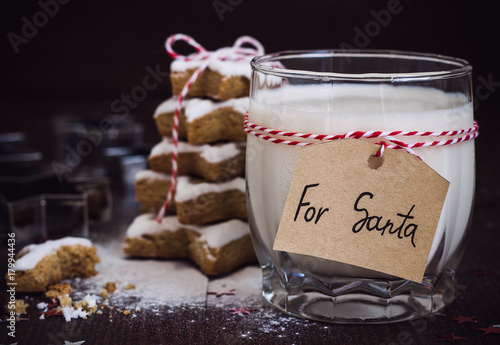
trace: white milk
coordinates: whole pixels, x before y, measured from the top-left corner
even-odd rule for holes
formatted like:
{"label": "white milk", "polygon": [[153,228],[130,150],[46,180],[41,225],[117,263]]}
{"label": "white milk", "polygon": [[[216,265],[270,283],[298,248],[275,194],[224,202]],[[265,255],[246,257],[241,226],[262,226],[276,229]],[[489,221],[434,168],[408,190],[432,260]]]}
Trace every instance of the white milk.
{"label": "white milk", "polygon": [[[434,89],[408,86],[343,84],[319,86],[287,86],[267,91],[259,91],[251,103],[249,117],[251,122],[278,130],[320,134],[341,134],[355,130],[402,130],[435,131],[462,129],[473,127],[473,107],[462,94],[450,94]],[[424,162],[450,182],[449,188],[430,254],[426,274],[439,274],[458,249],[467,228],[473,201],[474,181],[474,141],[467,141],[462,143],[441,147],[414,149]],[[248,196],[256,229],[251,229],[260,236],[267,252],[276,255],[272,248],[293,175],[300,147],[272,143],[248,134],[247,159],[247,180]],[[298,255],[290,255],[293,261],[319,275],[326,276],[385,277],[379,273],[331,261]],[[422,138],[399,137],[404,141],[422,141]]]}

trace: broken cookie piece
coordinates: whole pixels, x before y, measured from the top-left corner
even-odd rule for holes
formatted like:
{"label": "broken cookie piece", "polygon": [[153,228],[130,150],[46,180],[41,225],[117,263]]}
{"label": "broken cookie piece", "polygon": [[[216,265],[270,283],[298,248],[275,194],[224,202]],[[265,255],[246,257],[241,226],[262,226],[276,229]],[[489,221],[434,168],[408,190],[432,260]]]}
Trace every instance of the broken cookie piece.
{"label": "broken cookie piece", "polygon": [[73,237],[67,237],[57,240],[49,240],[44,243],[28,245],[20,251],[16,259],[16,267],[15,282],[17,283],[16,290],[19,292],[42,292],[46,291],[47,287],[67,278],[76,277],[89,277],[98,274],[95,268],[95,264],[100,262],[96,249],[89,239]]}

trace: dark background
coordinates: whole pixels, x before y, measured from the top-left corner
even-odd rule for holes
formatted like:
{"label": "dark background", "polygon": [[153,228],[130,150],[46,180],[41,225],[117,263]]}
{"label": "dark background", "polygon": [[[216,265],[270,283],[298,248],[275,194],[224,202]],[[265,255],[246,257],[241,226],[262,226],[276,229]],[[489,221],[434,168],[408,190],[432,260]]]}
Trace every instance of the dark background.
{"label": "dark background", "polygon": [[[111,102],[141,84],[147,68],[160,64],[160,70],[167,71],[171,60],[164,50],[164,41],[169,35],[180,32],[190,35],[209,50],[231,45],[240,35],[250,35],[260,40],[268,52],[291,49],[341,48],[343,43],[358,48],[408,50],[450,55],[468,60],[474,66],[474,83],[479,84],[478,77],[500,81],[498,65],[499,41],[498,19],[493,1],[448,1],[399,0],[398,14],[394,14],[367,39],[362,40],[357,33],[376,29],[374,16],[395,1],[275,1],[228,0],[182,1],[132,1],[60,0],[64,5],[52,0],[3,2],[1,13],[1,48],[0,62],[2,85],[0,97],[2,123],[0,131],[36,129],[47,130],[47,119],[56,114],[67,114],[111,113]],[[151,116],[157,104],[170,95],[170,84],[166,79],[131,111],[146,125],[146,141],[155,143],[158,139]],[[41,3],[52,4],[51,9],[57,13],[44,24],[43,17],[38,17],[38,32],[25,43],[19,43],[17,54],[9,40],[9,32],[21,36],[25,17],[31,24],[35,22],[36,13],[43,10]],[[480,111],[496,102],[500,93],[493,90],[480,102],[476,116],[481,123],[498,122],[498,116],[487,117]]]}
{"label": "dark background", "polygon": [[[1,20],[0,62],[1,78],[0,107],[2,120],[0,132],[23,131],[29,133],[30,145],[43,151],[48,164],[62,153],[56,151],[51,119],[57,115],[99,116],[104,117],[114,112],[112,104],[141,84],[150,67],[167,73],[171,60],[164,48],[165,39],[176,32],[190,35],[209,50],[231,45],[240,35],[250,35],[259,40],[268,52],[292,49],[357,48],[409,50],[447,55],[467,59],[473,66],[475,116],[480,126],[480,136],[476,142],[478,191],[489,198],[500,199],[500,156],[496,130],[500,124],[500,117],[497,113],[500,104],[499,33],[497,12],[493,1],[482,0],[472,1],[455,0],[431,1],[416,0],[350,1],[253,1],[249,0],[161,1],[32,0],[2,3]],[[145,125],[144,143],[153,144],[160,140],[151,116],[157,105],[172,94],[167,77],[130,110],[135,119]],[[175,46],[184,53],[190,53],[189,48],[181,43]],[[34,33],[27,31],[27,23],[37,26]],[[396,8],[396,12],[387,17],[391,6]],[[13,36],[23,40],[12,45]]]}
{"label": "dark background", "polygon": [[[474,68],[473,81],[476,88],[475,106],[481,134],[478,140],[478,188],[498,190],[497,174],[482,175],[482,169],[499,169],[498,142],[494,141],[500,120],[497,110],[500,97],[499,42],[498,15],[493,1],[452,1],[394,0],[372,1],[275,1],[228,0],[182,1],[116,1],[76,0],[47,0],[2,2],[0,56],[1,80],[0,105],[2,120],[0,132],[23,131],[30,133],[31,145],[43,150],[49,162],[54,150],[50,119],[55,115],[107,115],[113,112],[111,105],[124,94],[130,94],[134,87],[141,85],[149,67],[168,72],[171,59],[164,50],[165,39],[176,32],[190,35],[209,50],[231,45],[240,35],[250,35],[258,39],[269,52],[291,49],[309,49],[353,47],[358,48],[410,50],[454,56],[468,60]],[[155,107],[170,95],[169,80],[165,79],[130,111],[145,125],[144,141],[151,144],[160,141],[152,117]],[[14,34],[21,38],[26,21],[38,25],[37,32],[17,46],[17,53],[9,40]],[[397,13],[387,17],[387,8],[397,3]],[[39,16],[44,7],[48,8],[54,16]],[[376,24],[376,16],[385,22]],[[179,44],[176,49],[187,48]],[[489,80],[489,85],[480,85]]]}

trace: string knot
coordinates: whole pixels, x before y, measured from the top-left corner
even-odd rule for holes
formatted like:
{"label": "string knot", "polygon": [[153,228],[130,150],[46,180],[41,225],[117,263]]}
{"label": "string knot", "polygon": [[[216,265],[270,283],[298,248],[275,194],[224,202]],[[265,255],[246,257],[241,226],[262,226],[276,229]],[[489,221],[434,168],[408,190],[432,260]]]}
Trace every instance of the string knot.
{"label": "string knot", "polygon": [[382,142],[376,143],[381,146],[380,147],[379,151],[374,154],[373,156],[376,157],[381,157],[383,154],[388,145],[385,141],[380,141]]}

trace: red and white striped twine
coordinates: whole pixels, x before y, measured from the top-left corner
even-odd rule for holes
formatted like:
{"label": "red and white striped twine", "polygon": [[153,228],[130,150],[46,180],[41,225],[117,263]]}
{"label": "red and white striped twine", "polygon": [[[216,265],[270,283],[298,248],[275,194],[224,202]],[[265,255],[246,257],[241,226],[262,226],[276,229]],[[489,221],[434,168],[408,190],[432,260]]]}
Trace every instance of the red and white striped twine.
{"label": "red and white striped twine", "polygon": [[[211,61],[215,60],[232,61],[239,61],[264,54],[264,49],[261,43],[254,38],[247,36],[242,36],[237,39],[232,47],[227,47],[221,48],[215,51],[208,51],[191,37],[184,34],[176,34],[169,37],[165,43],[165,47],[168,54],[175,59],[180,59],[184,61],[203,61],[197,69],[192,75],[184,86],[179,95],[174,114],[172,134],[173,149],[172,152],[172,164],[171,185],[166,199],[159,211],[156,217],[156,221],[160,223],[165,214],[169,204],[171,202],[177,183],[177,176],[178,168],[177,164],[178,156],[178,137],[179,115],[182,108],[183,101],[191,87],[207,67]],[[197,51],[187,56],[176,53],[172,46],[178,41],[184,41]],[[247,45],[253,46],[253,48],[242,46]]]}
{"label": "red and white striped twine", "polygon": [[[380,138],[387,141],[382,141],[378,143],[381,146],[379,151],[373,156],[382,156],[385,148],[398,149],[403,149],[419,157],[413,150],[414,148],[440,146],[450,145],[469,140],[475,139],[478,135],[478,124],[474,121],[474,126],[466,129],[447,131],[382,131],[353,131],[338,135],[314,134],[308,134],[282,131],[268,128],[253,123],[248,120],[248,114],[245,114],[244,127],[246,132],[262,139],[272,142],[286,145],[305,146],[317,143],[317,141],[331,141],[352,138],[358,139],[363,138]],[[444,137],[442,136],[455,137],[445,140],[438,140],[410,143],[406,143],[395,138],[396,136],[431,137]],[[283,139],[283,137],[317,140],[313,142],[306,142]]]}

